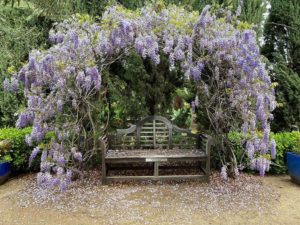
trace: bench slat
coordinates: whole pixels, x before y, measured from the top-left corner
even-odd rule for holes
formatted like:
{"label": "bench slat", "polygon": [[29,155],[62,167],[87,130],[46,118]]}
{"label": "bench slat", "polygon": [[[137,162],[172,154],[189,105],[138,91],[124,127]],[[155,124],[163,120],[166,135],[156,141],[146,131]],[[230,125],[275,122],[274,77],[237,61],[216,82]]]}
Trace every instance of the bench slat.
{"label": "bench slat", "polygon": [[133,180],[176,180],[189,179],[193,179],[206,180],[207,179],[206,175],[174,175],[164,176],[161,175],[157,176],[109,176],[105,178],[109,181],[114,181]]}

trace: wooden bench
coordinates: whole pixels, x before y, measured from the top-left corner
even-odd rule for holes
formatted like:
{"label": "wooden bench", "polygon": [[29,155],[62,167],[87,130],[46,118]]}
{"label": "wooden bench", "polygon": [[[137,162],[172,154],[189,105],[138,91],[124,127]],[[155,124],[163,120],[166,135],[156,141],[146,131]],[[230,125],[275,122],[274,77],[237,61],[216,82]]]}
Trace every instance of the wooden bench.
{"label": "wooden bench", "polygon": [[[104,149],[102,152],[102,184],[106,184],[110,181],[133,180],[155,180],[178,179],[197,179],[209,182],[210,170],[210,155],[211,137],[203,134],[193,134],[190,130],[182,129],[178,127],[162,116],[149,116],[139,121],[136,125],[132,125],[129,129],[117,129],[117,134],[113,135],[108,135],[104,140]],[[108,176],[108,172],[112,169],[111,165],[120,164],[136,163],[139,162],[153,163],[154,171],[153,176]],[[163,162],[176,162],[179,161],[198,161],[196,170],[201,174],[193,175],[159,175],[160,164],[167,164]]]}

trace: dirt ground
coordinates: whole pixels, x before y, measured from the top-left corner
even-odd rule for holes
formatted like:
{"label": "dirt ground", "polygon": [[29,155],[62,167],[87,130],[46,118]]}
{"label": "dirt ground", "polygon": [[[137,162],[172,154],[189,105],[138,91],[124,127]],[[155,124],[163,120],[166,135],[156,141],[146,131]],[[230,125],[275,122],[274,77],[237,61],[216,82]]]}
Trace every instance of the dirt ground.
{"label": "dirt ground", "polygon": [[[34,175],[28,175],[24,177],[12,179],[0,187],[0,224],[14,225],[31,224],[67,225],[82,224],[224,224],[282,224],[295,225],[300,224],[300,186],[290,182],[290,177],[286,175],[276,176],[268,176],[264,178],[247,178],[251,185],[239,186],[242,191],[237,190],[233,194],[222,188],[214,189],[211,185],[217,186],[213,181],[210,185],[194,183],[148,183],[144,184],[136,183],[123,185],[117,184],[102,187],[98,182],[94,188],[86,187],[78,192],[75,186],[72,191],[65,193],[66,197],[58,194],[50,200],[45,201],[44,193],[34,187]],[[258,195],[254,193],[249,198],[250,203],[236,202],[242,199],[246,199],[250,196],[248,192],[256,192],[265,187],[272,187],[266,190],[266,195],[270,204],[259,203],[264,194]],[[223,210],[216,209],[218,207]]]}

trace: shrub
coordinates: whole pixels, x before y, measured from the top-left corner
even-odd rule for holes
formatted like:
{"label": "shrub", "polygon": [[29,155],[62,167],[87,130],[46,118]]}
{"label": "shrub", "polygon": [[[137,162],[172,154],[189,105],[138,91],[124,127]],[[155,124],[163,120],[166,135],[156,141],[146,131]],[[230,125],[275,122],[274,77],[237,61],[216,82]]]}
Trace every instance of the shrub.
{"label": "shrub", "polygon": [[[25,138],[27,134],[30,135],[32,130],[31,126],[20,130],[15,128],[6,128],[0,129],[0,141],[4,140],[8,140],[11,144],[12,151],[11,156],[12,160],[11,161],[12,171],[15,173],[19,173],[29,171],[29,169],[33,171],[37,171],[39,168],[39,163],[37,159],[30,169],[28,166],[28,163],[29,157],[33,149],[33,148],[38,144],[33,142],[33,146],[27,146],[26,141],[25,143]],[[45,142],[49,141],[53,133],[49,133],[51,134],[46,135]]]}
{"label": "shrub", "polygon": [[274,137],[277,144],[276,150],[277,152],[276,157],[277,158],[271,161],[275,163],[281,167],[275,166],[271,166],[270,171],[277,174],[285,173],[287,172],[286,157],[286,153],[289,152],[295,152],[299,151],[300,136],[300,132],[295,131],[291,132],[283,132],[275,134]]}
{"label": "shrub", "polygon": [[7,140],[2,140],[4,141],[0,141],[0,163],[7,162],[11,162],[12,160],[11,156],[10,156],[12,151],[11,149],[11,145],[9,141]]}
{"label": "shrub", "polygon": [[[271,160],[272,162],[270,169],[270,173],[277,174],[283,174],[287,172],[286,157],[287,152],[300,152],[300,132],[294,131],[292,132],[283,132],[270,135],[275,138],[276,144],[276,158]],[[251,172],[250,165],[250,161],[246,153],[243,149],[246,147],[241,144],[242,138],[241,133],[231,132],[228,137],[232,144],[232,148],[236,156],[238,163],[243,167],[245,172]],[[220,159],[217,153],[213,150],[212,154],[214,158],[213,167],[220,169],[221,165]]]}
{"label": "shrub", "polygon": [[25,139],[26,135],[31,133],[31,129],[30,127],[19,130],[18,130],[14,128],[5,128],[0,130],[0,141],[5,140],[6,140],[10,141],[11,145],[13,151],[11,155],[12,159],[11,166],[12,166],[12,170],[16,172],[19,171],[25,171],[28,166],[28,158],[32,149],[32,148],[27,146],[25,142]]}

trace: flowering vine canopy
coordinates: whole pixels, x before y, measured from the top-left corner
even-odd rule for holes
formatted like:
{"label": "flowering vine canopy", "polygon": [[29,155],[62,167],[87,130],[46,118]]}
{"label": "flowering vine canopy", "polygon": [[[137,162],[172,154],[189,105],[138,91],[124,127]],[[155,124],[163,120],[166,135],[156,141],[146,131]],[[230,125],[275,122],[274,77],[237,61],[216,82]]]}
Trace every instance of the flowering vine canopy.
{"label": "flowering vine canopy", "polygon": [[[28,106],[26,110],[22,111],[16,124],[17,129],[33,124],[32,134],[25,139],[30,146],[32,141],[41,142],[46,134],[52,131],[56,134],[50,143],[34,148],[30,161],[41,151],[41,171],[38,175],[38,183],[52,186],[59,183],[64,190],[72,176],[80,166],[80,162],[87,160],[96,151],[99,125],[93,120],[93,115],[101,110],[101,106],[94,104],[96,99],[101,97],[101,81],[104,75],[104,71],[110,64],[133,51],[137,51],[144,58],[149,57],[156,65],[160,63],[160,53],[168,54],[171,69],[179,65],[186,79],[196,83],[198,90],[192,105],[193,109],[203,103],[215,134],[225,131],[236,117],[241,125],[247,153],[251,161],[251,168],[259,170],[262,177],[270,164],[269,150],[274,159],[276,144],[274,140],[269,141],[270,129],[269,121],[273,118],[272,112],[275,108],[274,86],[271,82],[264,60],[260,54],[256,39],[256,33],[250,27],[237,20],[240,10],[240,5],[235,15],[231,15],[231,11],[223,9],[210,10],[210,6],[206,6],[201,13],[195,11],[191,12],[174,5],[166,7],[158,2],[133,11],[117,6],[109,7],[104,13],[100,23],[96,23],[87,15],[74,15],[57,25],[50,32],[50,39],[55,45],[46,51],[33,50],[29,56],[29,62],[10,80],[5,80],[4,87],[14,92],[19,88],[19,81],[25,84],[24,92]],[[226,177],[226,161],[221,173]],[[200,95],[204,102],[199,103]]]}

